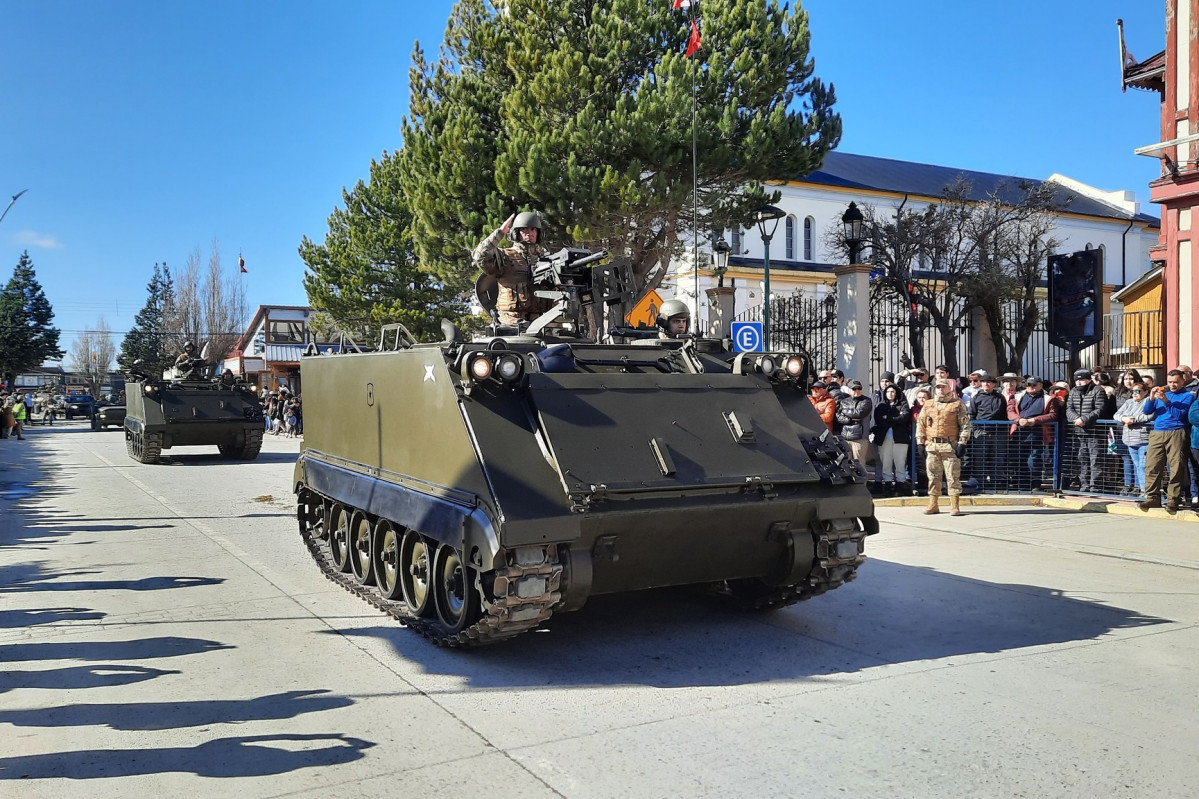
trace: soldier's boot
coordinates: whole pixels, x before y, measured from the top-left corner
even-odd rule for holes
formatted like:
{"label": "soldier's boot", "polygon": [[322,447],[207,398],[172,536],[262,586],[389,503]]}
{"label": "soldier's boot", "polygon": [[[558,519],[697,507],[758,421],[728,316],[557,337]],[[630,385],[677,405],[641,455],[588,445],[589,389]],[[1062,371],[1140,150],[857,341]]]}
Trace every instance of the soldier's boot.
{"label": "soldier's boot", "polygon": [[928,506],[924,512],[925,515],[931,515],[940,513],[938,502],[939,498],[936,496],[930,496],[930,501]]}
{"label": "soldier's boot", "polygon": [[950,516],[959,516],[964,515],[960,508],[960,498],[957,494],[950,497]]}

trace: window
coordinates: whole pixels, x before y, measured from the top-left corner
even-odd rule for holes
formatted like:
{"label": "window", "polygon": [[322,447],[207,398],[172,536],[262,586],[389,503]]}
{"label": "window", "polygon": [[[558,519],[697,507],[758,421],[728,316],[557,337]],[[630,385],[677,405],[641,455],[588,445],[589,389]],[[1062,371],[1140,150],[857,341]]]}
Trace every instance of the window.
{"label": "window", "polygon": [[304,343],[304,323],[300,321],[270,321],[268,342],[272,344]]}
{"label": "window", "polygon": [[786,260],[795,260],[795,243],[796,225],[794,216],[788,215],[785,221],[785,256]]}
{"label": "window", "polygon": [[742,249],[742,237],[741,228],[739,225],[731,231],[731,255],[739,255],[743,254]]}
{"label": "window", "polygon": [[805,218],[803,226],[803,261],[814,261],[814,247],[813,243],[815,222],[813,217],[809,216]]}

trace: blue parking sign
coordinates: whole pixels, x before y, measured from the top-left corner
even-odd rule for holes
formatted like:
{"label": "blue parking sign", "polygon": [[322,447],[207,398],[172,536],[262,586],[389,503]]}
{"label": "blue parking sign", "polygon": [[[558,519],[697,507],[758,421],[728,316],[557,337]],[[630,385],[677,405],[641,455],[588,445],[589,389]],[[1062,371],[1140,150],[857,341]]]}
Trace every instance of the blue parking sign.
{"label": "blue parking sign", "polygon": [[733,322],[731,328],[733,348],[739,352],[755,352],[763,350],[763,341],[762,322]]}

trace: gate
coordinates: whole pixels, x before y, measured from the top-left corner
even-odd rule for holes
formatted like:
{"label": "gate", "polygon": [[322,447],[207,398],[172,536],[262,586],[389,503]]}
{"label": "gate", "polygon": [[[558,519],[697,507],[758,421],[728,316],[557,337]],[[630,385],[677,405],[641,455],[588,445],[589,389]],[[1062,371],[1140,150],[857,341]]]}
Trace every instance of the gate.
{"label": "gate", "polygon": [[[770,351],[803,351],[811,357],[813,370],[836,368],[837,306],[835,294],[830,293],[820,300],[798,294],[774,299],[770,307],[770,341],[766,349]],[[762,304],[747,309],[737,316],[735,321],[762,321]]]}
{"label": "gate", "polygon": [[[870,302],[871,314],[869,331],[872,341],[873,359],[871,364],[870,385],[877,385],[880,374],[885,371],[900,372],[904,367],[904,357],[910,357],[912,365],[918,362],[912,355],[909,332],[910,316],[909,309],[902,298],[890,291],[885,292],[873,291]],[[935,365],[944,361],[944,348],[940,332],[932,323],[926,310],[921,309],[916,319],[923,329],[921,361],[931,372]],[[959,328],[956,349],[959,370],[969,370],[974,331],[967,318]]]}

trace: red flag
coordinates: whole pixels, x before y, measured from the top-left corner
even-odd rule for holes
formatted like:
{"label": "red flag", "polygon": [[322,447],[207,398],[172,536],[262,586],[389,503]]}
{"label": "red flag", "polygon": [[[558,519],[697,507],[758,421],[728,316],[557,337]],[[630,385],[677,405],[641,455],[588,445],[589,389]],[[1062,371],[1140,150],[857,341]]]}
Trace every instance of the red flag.
{"label": "red flag", "polygon": [[672,10],[677,10],[681,8],[688,8],[692,5],[692,0],[673,0]]}
{"label": "red flag", "polygon": [[239,255],[239,265],[241,273],[249,273],[245,266],[244,258]]}
{"label": "red flag", "polygon": [[685,54],[685,57],[690,58],[699,48],[701,44],[701,39],[697,20],[693,18],[691,21],[691,33]]}

